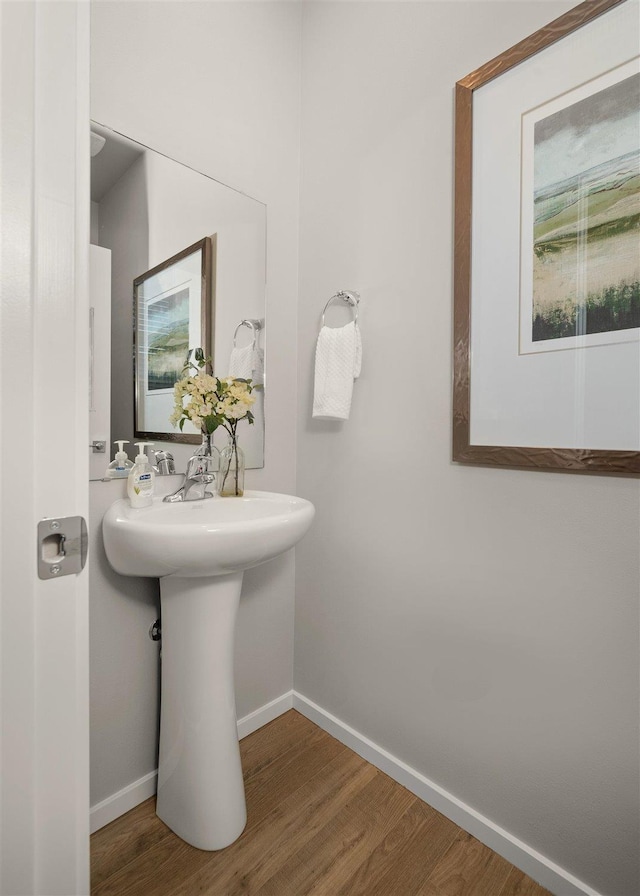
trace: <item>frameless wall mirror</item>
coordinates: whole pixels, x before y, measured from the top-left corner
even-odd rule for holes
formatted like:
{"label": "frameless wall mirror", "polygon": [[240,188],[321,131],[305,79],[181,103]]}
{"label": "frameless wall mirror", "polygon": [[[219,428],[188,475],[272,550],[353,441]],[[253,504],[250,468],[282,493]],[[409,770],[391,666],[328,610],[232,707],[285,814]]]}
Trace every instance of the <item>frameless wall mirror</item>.
{"label": "frameless wall mirror", "polygon": [[[92,457],[92,479],[101,478],[113,452],[114,439],[129,440],[129,455],[133,456],[133,443],[152,433],[155,450],[171,451],[179,473],[201,438],[194,429],[174,430],[168,419],[173,410],[173,381],[189,348],[205,347],[211,355],[216,376],[250,376],[254,383],[264,386],[266,231],[266,207],[261,203],[96,122],[92,122],[91,199],[92,282],[91,287],[91,398],[92,440],[109,439],[106,453]],[[241,423],[238,432],[250,469],[264,466],[264,389],[255,390],[254,424]],[[105,379],[110,379],[110,425],[97,423],[101,405],[100,392]],[[100,292],[111,298],[109,311],[100,311]],[[216,432],[215,443],[221,448],[225,443],[224,432]],[[106,352],[110,316],[111,352]],[[104,285],[111,270],[111,287]]]}

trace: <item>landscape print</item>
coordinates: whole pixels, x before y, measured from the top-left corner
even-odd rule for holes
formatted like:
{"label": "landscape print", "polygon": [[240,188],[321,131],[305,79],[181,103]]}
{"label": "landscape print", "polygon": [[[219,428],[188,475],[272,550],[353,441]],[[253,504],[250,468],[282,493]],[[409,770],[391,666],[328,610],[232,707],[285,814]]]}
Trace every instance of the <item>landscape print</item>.
{"label": "landscape print", "polygon": [[[635,72],[599,90],[592,81],[592,93],[547,116],[537,118],[530,131],[533,145],[532,181],[533,207],[528,251],[523,230],[523,253],[529,251],[531,262],[522,268],[530,282],[521,284],[523,328],[529,327],[526,352],[575,347],[578,336],[582,345],[628,340],[640,325],[640,76],[634,63]],[[629,72],[628,63],[621,71]]]}
{"label": "landscape print", "polygon": [[176,381],[181,377],[189,345],[189,288],[187,287],[151,303],[147,306],[147,390],[152,391],[172,389]]}

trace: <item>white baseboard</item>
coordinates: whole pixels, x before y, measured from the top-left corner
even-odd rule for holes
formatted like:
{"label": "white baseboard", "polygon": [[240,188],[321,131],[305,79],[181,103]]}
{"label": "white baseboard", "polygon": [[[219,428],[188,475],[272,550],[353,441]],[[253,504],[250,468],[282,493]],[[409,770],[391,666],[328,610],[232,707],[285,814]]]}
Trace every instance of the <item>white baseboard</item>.
{"label": "white baseboard", "polygon": [[90,811],[90,833],[92,834],[109,823],[132,809],[156,793],[157,785],[157,770],[154,770],[136,781],[92,807]]}
{"label": "white baseboard", "polygon": [[[157,769],[141,778],[92,807],[90,811],[90,832],[93,833],[130,810],[155,794],[157,787]],[[293,691],[289,691],[238,720],[238,738],[242,739],[292,708],[293,704]]]}
{"label": "white baseboard", "polygon": [[293,708],[294,692],[289,691],[259,708],[253,712],[238,720],[238,736],[240,740],[257,730],[276,718]]}
{"label": "white baseboard", "polygon": [[557,896],[601,896],[596,891],[544,856],[463,802],[302,695],[293,691],[293,708],[313,722],[479,840]]}

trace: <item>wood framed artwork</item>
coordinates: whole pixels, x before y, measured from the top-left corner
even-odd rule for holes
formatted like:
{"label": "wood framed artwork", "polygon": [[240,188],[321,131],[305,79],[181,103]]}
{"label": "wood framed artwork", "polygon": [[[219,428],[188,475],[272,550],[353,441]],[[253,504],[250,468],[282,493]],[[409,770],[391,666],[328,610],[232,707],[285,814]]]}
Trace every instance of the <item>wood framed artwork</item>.
{"label": "wood framed artwork", "polygon": [[456,83],[453,456],[454,462],[577,471],[640,473],[640,54],[640,6],[637,0],[587,0]]}
{"label": "wood framed artwork", "polygon": [[189,350],[202,347],[207,357],[212,355],[213,337],[216,235],[200,240],[136,278],[133,283],[134,303],[134,394],[135,438],[199,444],[202,436],[196,432],[177,432],[169,421],[174,406],[173,389],[176,381],[183,376],[183,369]]}

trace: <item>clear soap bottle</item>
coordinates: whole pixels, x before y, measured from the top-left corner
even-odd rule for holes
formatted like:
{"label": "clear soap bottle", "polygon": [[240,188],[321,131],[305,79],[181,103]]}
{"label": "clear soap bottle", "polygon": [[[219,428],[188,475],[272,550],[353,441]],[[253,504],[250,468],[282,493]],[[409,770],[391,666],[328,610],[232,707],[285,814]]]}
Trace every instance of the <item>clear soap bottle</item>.
{"label": "clear soap bottle", "polygon": [[119,446],[119,450],[115,453],[115,458],[108,467],[106,473],[106,478],[127,478],[133,466],[133,464],[126,453],[123,449],[123,444],[129,444],[128,440],[117,440],[113,443]]}

